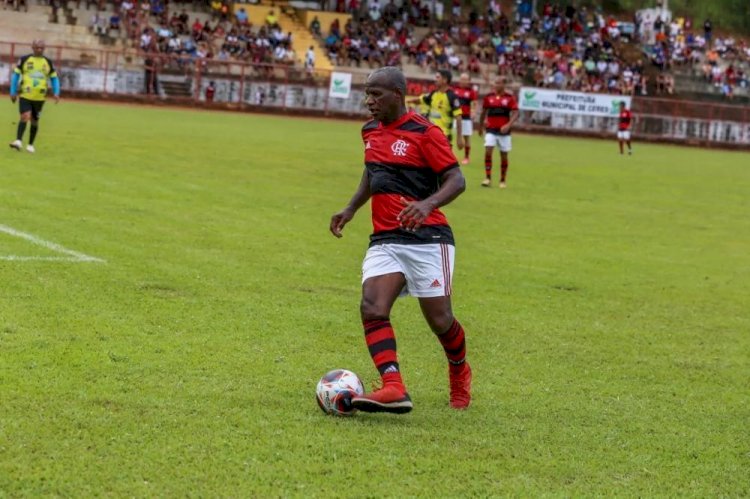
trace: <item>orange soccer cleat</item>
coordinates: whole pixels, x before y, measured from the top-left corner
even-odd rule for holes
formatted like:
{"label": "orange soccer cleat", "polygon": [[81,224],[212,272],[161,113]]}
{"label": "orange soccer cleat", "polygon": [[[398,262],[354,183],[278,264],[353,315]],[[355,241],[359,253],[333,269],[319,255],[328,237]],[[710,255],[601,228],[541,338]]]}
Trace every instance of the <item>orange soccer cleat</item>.
{"label": "orange soccer cleat", "polygon": [[408,394],[403,387],[393,384],[387,384],[381,388],[365,395],[352,398],[352,406],[356,409],[366,412],[386,412],[400,414],[408,413],[412,410],[413,406],[412,402]]}
{"label": "orange soccer cleat", "polygon": [[455,372],[451,369],[449,373],[450,375],[450,404],[453,409],[465,409],[470,405],[471,399],[471,390],[472,372],[468,362],[464,362],[462,370]]}

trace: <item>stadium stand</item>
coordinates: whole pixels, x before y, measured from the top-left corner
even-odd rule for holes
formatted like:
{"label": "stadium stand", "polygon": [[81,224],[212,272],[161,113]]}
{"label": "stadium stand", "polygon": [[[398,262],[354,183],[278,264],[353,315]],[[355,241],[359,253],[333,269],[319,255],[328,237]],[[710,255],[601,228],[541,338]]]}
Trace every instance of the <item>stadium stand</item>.
{"label": "stadium stand", "polygon": [[[688,92],[695,97],[700,93],[734,98],[739,94],[747,96],[749,50],[745,41],[735,41],[732,37],[714,39],[712,44],[707,44],[705,38],[689,31],[684,18],[661,20],[659,13],[645,11],[636,16],[635,22],[621,21],[598,10],[563,8],[549,2],[541,3],[538,15],[522,17],[506,3],[490,1],[486,11],[463,12],[460,4],[452,6],[450,23],[445,22],[445,14],[431,12],[429,3],[410,2],[402,8],[394,8],[392,2],[384,6],[372,0],[365,13],[359,12],[358,22],[341,26],[331,26],[325,34],[325,43],[334,62],[347,69],[376,66],[386,63],[401,65],[408,75],[417,76],[440,69],[466,71],[486,82],[495,74],[504,74],[533,86],[593,92],[669,96],[677,92]],[[704,80],[711,80],[712,86],[697,79],[698,66],[704,72]]]}
{"label": "stadium stand", "polygon": [[57,56],[70,59],[94,57],[86,49],[108,48],[133,51],[132,62],[139,65],[144,53],[166,54],[181,67],[189,60],[238,61],[256,65],[273,64],[290,66],[302,74],[315,72],[326,75],[335,67],[355,74],[355,80],[361,82],[373,67],[385,64],[400,65],[412,79],[430,80],[435,69],[470,72],[476,84],[487,85],[495,74],[505,74],[520,83],[541,87],[620,94],[669,96],[676,94],[689,98],[745,102],[749,100],[750,49],[745,40],[708,34],[692,26],[690,19],[665,17],[653,10],[640,12],[631,23],[600,12],[540,1],[537,14],[525,16],[522,8],[526,1],[489,0],[483,10],[470,10],[457,0],[446,3],[417,0],[364,0],[338,0],[329,11],[311,10],[293,2],[227,3],[221,0],[206,0],[193,3],[161,3],[165,0],[121,0],[96,4],[93,0],[59,2],[44,5],[22,3],[5,7],[0,18],[1,42],[30,42],[32,38],[45,38],[49,46],[76,47],[60,51]]}

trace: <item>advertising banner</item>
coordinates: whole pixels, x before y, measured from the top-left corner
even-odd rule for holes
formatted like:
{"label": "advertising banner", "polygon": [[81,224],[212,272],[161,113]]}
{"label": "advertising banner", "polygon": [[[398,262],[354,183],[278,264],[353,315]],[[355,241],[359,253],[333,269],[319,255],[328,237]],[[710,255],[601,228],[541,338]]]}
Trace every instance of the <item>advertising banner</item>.
{"label": "advertising banner", "polygon": [[352,76],[350,73],[332,72],[330,80],[329,96],[335,98],[349,99],[351,90]]}
{"label": "advertising banner", "polygon": [[608,117],[616,117],[619,113],[619,105],[623,100],[629,110],[631,106],[631,97],[618,95],[584,93],[559,90],[528,87],[522,87],[519,94],[519,109],[527,111],[539,111],[568,114]]}

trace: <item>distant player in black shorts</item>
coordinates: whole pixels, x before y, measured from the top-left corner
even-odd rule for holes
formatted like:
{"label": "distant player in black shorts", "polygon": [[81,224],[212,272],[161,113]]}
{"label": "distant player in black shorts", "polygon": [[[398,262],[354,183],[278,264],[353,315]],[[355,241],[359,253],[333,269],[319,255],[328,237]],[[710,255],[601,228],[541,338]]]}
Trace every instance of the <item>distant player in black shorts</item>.
{"label": "distant player in black shorts", "polygon": [[21,151],[23,147],[23,137],[28,123],[31,122],[29,140],[26,150],[31,153],[35,152],[34,142],[37,134],[40,117],[48,92],[48,80],[51,85],[55,101],[59,103],[60,86],[57,74],[51,61],[43,55],[46,43],[42,40],[34,40],[32,44],[33,53],[22,57],[15,68],[11,79],[10,92],[10,99],[14,104],[18,98],[20,117],[17,130],[17,138],[9,144],[11,148]]}

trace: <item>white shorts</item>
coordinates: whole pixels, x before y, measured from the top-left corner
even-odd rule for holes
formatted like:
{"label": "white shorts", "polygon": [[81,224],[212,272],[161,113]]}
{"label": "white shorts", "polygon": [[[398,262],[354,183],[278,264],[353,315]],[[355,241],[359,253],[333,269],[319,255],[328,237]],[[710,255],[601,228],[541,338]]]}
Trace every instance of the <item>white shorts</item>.
{"label": "white shorts", "polygon": [[[466,137],[467,136],[471,136],[473,133],[473,121],[470,119],[462,119],[462,136]],[[456,134],[456,120],[454,120],[453,127],[454,134]]]}
{"label": "white shorts", "polygon": [[630,140],[631,135],[629,130],[618,130],[617,134],[617,138],[620,140],[626,140],[624,141]]}
{"label": "white shorts", "polygon": [[484,143],[485,147],[498,147],[501,152],[510,152],[512,148],[512,143],[510,135],[502,135],[490,133],[485,133],[485,139]]}
{"label": "white shorts", "polygon": [[435,297],[450,296],[452,291],[452,276],[454,267],[455,247],[449,244],[380,244],[368,248],[362,267],[362,283],[370,278],[393,273],[402,273],[406,280],[406,285],[402,291],[401,296],[409,295],[417,297]]}

